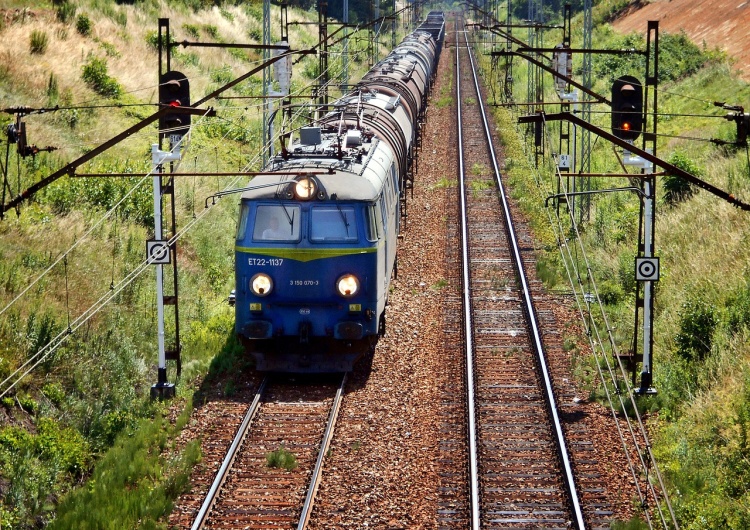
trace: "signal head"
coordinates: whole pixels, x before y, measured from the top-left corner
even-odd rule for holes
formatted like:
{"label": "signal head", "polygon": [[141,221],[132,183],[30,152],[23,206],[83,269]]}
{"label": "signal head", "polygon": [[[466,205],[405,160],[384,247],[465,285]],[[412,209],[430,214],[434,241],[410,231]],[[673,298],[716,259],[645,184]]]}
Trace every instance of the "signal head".
{"label": "signal head", "polygon": [[643,126],[643,95],[641,82],[633,76],[622,76],[613,82],[612,91],[612,100],[611,123],[612,133],[617,137],[625,140],[634,141],[640,136]]}
{"label": "signal head", "polygon": [[190,106],[190,92],[189,81],[185,75],[177,71],[169,71],[161,76],[159,87],[159,103],[161,108],[165,106],[174,108],[159,119],[160,138],[169,137],[184,136],[189,130],[192,115],[182,109]]}

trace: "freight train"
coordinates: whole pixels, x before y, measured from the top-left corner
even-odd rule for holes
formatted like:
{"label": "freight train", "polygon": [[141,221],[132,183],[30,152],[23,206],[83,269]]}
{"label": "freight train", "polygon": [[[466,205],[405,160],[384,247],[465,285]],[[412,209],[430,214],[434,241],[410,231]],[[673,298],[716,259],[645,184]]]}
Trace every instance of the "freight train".
{"label": "freight train", "polygon": [[294,137],[252,182],[250,188],[242,194],[235,246],[235,332],[246,353],[252,356],[259,371],[310,373],[351,371],[356,361],[374,348],[379,337],[385,332],[385,310],[396,259],[396,249],[407,189],[413,181],[411,166],[415,158],[420,124],[423,119],[430,85],[435,73],[443,39],[444,21],[442,13],[431,12],[424,23],[367,73],[351,91],[328,106],[325,115],[294,132]]}

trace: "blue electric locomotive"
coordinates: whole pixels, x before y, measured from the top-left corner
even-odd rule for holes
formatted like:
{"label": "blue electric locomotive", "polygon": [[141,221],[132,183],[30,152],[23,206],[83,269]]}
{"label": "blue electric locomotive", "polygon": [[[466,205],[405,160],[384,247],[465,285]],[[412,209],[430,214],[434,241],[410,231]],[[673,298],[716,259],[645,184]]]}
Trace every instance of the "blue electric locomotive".
{"label": "blue electric locomotive", "polygon": [[385,308],[395,262],[403,193],[409,179],[419,119],[423,115],[427,91],[437,62],[438,42],[430,32],[418,31],[408,36],[387,58],[372,69],[352,92],[335,102],[323,118],[300,130],[297,139],[270,162],[242,195],[236,240],[235,331],[246,352],[253,356],[258,370],[307,373],[350,371],[359,357],[373,348],[385,329]]}

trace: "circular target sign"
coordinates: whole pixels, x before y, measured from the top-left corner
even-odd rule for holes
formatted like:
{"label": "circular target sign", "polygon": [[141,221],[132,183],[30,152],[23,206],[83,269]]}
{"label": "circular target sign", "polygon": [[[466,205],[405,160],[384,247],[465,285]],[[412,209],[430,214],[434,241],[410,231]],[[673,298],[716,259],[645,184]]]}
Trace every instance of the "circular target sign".
{"label": "circular target sign", "polygon": [[635,273],[637,281],[659,281],[659,259],[655,257],[644,258],[646,257],[641,257],[635,259],[636,267]]}
{"label": "circular target sign", "polygon": [[152,264],[170,264],[170,256],[169,247],[167,241],[149,240],[147,243],[147,260]]}

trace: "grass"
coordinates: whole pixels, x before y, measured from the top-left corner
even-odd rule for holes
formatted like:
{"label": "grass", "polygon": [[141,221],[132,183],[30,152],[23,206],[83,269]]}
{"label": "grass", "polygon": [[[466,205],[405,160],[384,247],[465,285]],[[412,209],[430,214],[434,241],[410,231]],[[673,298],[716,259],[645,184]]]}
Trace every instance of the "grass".
{"label": "grass", "polygon": [[190,442],[181,452],[167,451],[179,429],[168,425],[160,414],[153,420],[144,420],[136,428],[120,437],[114,446],[97,465],[87,485],[71,492],[60,504],[56,519],[46,527],[51,530],[73,528],[161,528],[161,521],[169,513],[174,499],[188,487],[191,468],[200,458],[198,441]]}
{"label": "grass", "polygon": [[431,289],[436,290],[442,289],[443,288],[449,285],[448,281],[445,279],[441,279],[431,286]]}
{"label": "grass", "polygon": [[298,465],[297,463],[296,456],[287,450],[286,450],[282,444],[277,450],[267,453],[266,458],[267,466],[271,468],[283,469],[289,471],[296,469]]}

